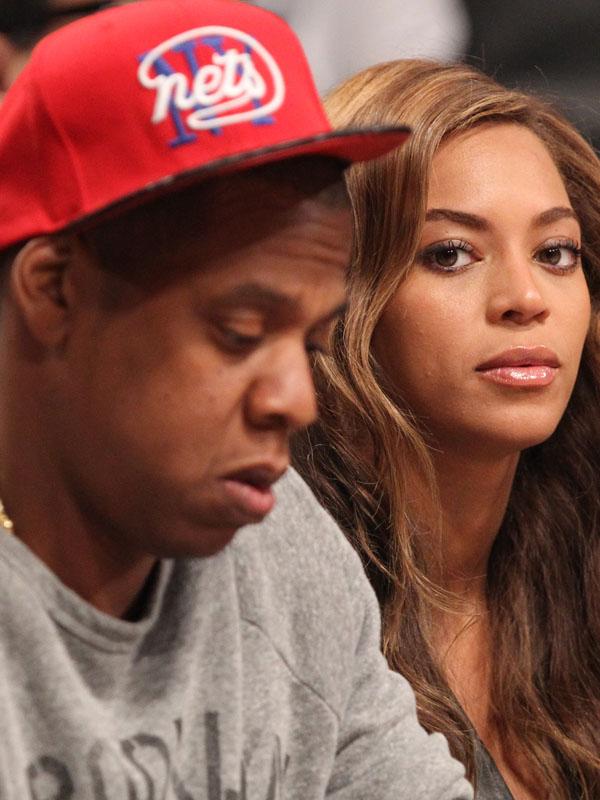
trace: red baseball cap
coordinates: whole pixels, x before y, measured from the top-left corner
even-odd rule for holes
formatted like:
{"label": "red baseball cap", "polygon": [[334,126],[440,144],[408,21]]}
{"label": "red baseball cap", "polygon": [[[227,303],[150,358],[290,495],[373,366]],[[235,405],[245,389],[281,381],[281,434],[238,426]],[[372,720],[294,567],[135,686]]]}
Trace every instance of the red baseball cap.
{"label": "red baseball cap", "polygon": [[0,108],[0,249],[37,235],[53,233],[128,208],[216,173],[228,172],[301,155],[320,154],[351,162],[375,158],[402,144],[410,133],[404,126],[333,131],[322,107],[301,46],[289,27],[278,16],[238,0],[144,0],[105,10],[60,29],[41,41]]}

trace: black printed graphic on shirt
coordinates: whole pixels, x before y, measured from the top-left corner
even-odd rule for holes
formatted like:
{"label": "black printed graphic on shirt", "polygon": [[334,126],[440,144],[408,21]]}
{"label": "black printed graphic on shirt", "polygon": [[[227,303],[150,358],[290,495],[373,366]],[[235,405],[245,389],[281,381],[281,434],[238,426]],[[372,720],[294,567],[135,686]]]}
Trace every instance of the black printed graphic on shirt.
{"label": "black printed graphic on shirt", "polygon": [[[243,761],[240,765],[239,789],[226,788],[222,785],[221,762],[221,742],[218,712],[208,712],[204,718],[205,737],[204,741],[207,794],[202,798],[188,789],[178,770],[177,747],[172,748],[159,736],[149,733],[139,733],[116,744],[101,740],[94,741],[88,752],[83,772],[85,785],[77,785],[69,766],[60,759],[50,754],[44,754],[27,767],[27,779],[31,800],[75,800],[84,794],[98,800],[251,800],[261,800],[248,784],[248,764]],[[283,795],[283,786],[289,759],[283,755],[280,740],[275,736],[268,784],[264,800],[279,800]],[[181,719],[175,722],[178,746],[182,735]]]}

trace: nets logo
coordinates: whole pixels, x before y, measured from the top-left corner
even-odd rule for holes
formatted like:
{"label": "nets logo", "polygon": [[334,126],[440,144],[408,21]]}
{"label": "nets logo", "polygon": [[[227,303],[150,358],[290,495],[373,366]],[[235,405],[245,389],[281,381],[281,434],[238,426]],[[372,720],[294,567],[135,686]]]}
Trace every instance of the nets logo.
{"label": "nets logo", "polygon": [[143,87],[156,93],[152,122],[158,125],[170,117],[178,135],[169,144],[174,147],[196,141],[200,131],[209,131],[214,135],[220,135],[224,127],[245,122],[256,124],[274,124],[273,113],[281,107],[285,96],[285,83],[280,69],[271,54],[253,37],[236,29],[219,26],[209,26],[188,31],[173,37],[141,56],[138,71],[138,79]]}

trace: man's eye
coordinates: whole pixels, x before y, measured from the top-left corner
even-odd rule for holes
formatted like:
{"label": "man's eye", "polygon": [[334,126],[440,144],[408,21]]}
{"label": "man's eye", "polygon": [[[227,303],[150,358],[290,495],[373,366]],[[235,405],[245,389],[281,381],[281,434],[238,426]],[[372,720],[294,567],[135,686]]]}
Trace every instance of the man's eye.
{"label": "man's eye", "polygon": [[469,266],[477,260],[474,254],[474,249],[469,243],[462,240],[449,240],[431,245],[418,254],[417,259],[422,264],[430,269],[445,272],[459,272]]}
{"label": "man's eye", "polygon": [[235,331],[227,331],[226,336],[231,342],[237,346],[244,347],[250,347],[255,345],[260,342],[261,337],[246,334],[242,334]]}
{"label": "man's eye", "polygon": [[247,331],[223,324],[217,325],[217,335],[219,343],[231,352],[244,352],[249,351],[258,346],[261,342],[263,337],[262,334]]}
{"label": "man's eye", "polygon": [[306,347],[306,352],[311,355],[330,355],[329,346],[325,344],[318,342],[307,342]]}
{"label": "man's eye", "polygon": [[324,323],[319,324],[312,329],[307,337],[305,346],[306,352],[310,355],[318,355],[331,356],[335,330],[341,319],[340,315],[337,314]]}

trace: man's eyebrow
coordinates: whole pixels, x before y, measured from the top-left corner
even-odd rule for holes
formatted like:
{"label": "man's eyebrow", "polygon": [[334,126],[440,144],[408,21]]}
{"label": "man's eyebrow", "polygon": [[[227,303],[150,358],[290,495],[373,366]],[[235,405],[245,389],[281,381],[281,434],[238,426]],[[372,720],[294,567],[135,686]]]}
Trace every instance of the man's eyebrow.
{"label": "man's eyebrow", "polygon": [[[221,308],[227,309],[228,307],[247,306],[263,311],[274,313],[279,311],[283,313],[297,311],[298,307],[298,302],[295,297],[282,293],[263,285],[256,283],[249,283],[239,285],[215,299],[212,303]],[[329,313],[316,324],[323,325],[343,315],[348,307],[345,301]]]}
{"label": "man's eyebrow", "polygon": [[258,283],[247,283],[239,285],[217,297],[213,302],[222,307],[243,305],[247,305],[262,310],[271,310],[275,308],[286,309],[295,307],[296,304],[294,298],[285,294]]}
{"label": "man's eyebrow", "polygon": [[465,212],[442,208],[435,208],[427,211],[425,219],[427,222],[432,221],[449,221],[472,228],[476,230],[488,230],[490,226],[488,222],[483,217]]}
{"label": "man's eyebrow", "polygon": [[579,222],[578,218],[574,210],[569,207],[554,207],[543,212],[536,217],[533,223],[534,227],[542,227],[563,219],[573,219],[578,222]]}

